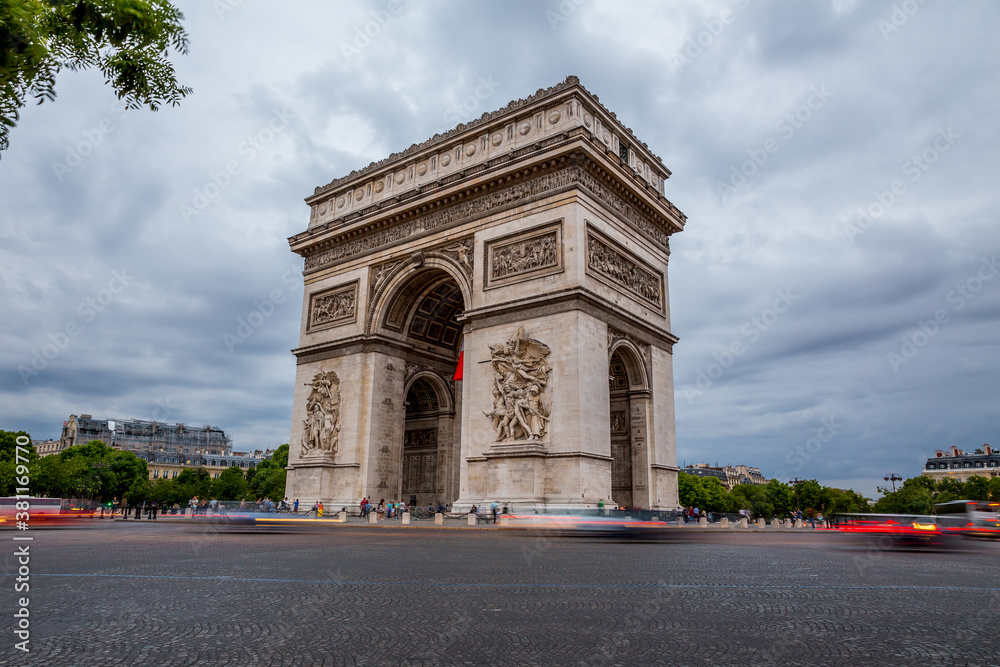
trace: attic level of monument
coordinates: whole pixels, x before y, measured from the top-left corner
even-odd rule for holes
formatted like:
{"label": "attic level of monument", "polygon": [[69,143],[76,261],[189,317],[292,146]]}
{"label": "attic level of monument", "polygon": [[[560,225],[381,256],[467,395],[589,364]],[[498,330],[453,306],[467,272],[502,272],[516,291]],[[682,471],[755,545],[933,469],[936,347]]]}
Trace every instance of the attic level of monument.
{"label": "attic level of monument", "polygon": [[317,189],[308,201],[311,211],[307,230],[289,239],[292,251],[304,257],[304,299],[297,358],[287,493],[308,505],[318,499],[331,508],[357,503],[362,497],[467,508],[496,500],[520,509],[596,507],[598,503],[655,508],[675,508],[677,491],[671,328],[667,275],[671,236],[683,230],[687,218],[664,197],[663,184],[671,172],[572,76],[566,81]]}
{"label": "attic level of monument", "polygon": [[[324,186],[317,186],[313,195],[305,200],[311,204],[324,195],[362,179],[385,167],[408,159],[418,161],[427,152],[449,142],[461,143],[468,137],[483,133],[486,128],[496,127],[498,121],[513,116],[522,118],[529,123],[538,105],[552,106],[569,92],[576,91],[586,99],[582,108],[584,122],[590,114],[590,122],[585,122],[586,127],[600,130],[602,126],[613,133],[605,143],[609,144],[613,141],[617,151],[630,146],[640,147],[647,160],[659,167],[661,179],[667,179],[671,174],[660,158],[650,151],[647,145],[636,138],[630,129],[618,122],[616,114],[607,109],[598,98],[583,87],[577,77],[570,75],[562,82],[551,87],[539,90],[529,97],[513,101],[501,109],[484,113],[480,118],[457,126],[453,129],[424,141],[330,182]],[[523,136],[532,132],[519,129],[519,133]],[[550,124],[559,123],[557,117]]]}
{"label": "attic level of monument", "polygon": [[393,208],[410,206],[416,200],[426,201],[429,194],[447,190],[470,180],[479,180],[535,160],[543,154],[584,149],[588,154],[604,156],[609,170],[636,192],[651,200],[651,208],[664,210],[663,214],[678,231],[683,227],[684,215],[664,198],[664,183],[670,171],[589,93],[572,77],[558,86],[540,91],[535,95],[429,141],[415,146],[320,189],[307,200],[311,207],[309,230],[289,239],[295,245],[319,232],[342,228],[361,219],[384,216]]}

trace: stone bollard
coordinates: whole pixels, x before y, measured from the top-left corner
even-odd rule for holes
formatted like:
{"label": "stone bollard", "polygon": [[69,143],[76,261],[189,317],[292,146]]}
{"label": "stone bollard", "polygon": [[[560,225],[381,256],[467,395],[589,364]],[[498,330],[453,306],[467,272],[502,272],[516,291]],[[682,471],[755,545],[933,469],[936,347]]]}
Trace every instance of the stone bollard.
{"label": "stone bollard", "polygon": [[347,520],[347,512],[345,511],[341,511],[338,513],[338,517],[341,522],[346,522]]}
{"label": "stone bollard", "polygon": [[678,518],[675,520],[676,526],[678,526],[679,527],[684,525],[684,522],[682,518]]}
{"label": "stone bollard", "polygon": [[747,528],[749,524],[749,520],[745,517],[741,517],[743,518],[740,518],[740,527],[743,528]]}
{"label": "stone bollard", "polygon": [[401,525],[410,525],[410,520],[411,516],[409,512],[403,512],[401,516]]}
{"label": "stone bollard", "polygon": [[774,528],[778,528],[780,527],[780,523],[779,519],[775,518],[772,518],[771,522],[771,526]]}
{"label": "stone bollard", "polygon": [[509,517],[502,514],[499,518],[499,525],[501,526],[505,526],[509,525]]}
{"label": "stone bollard", "polygon": [[765,528],[766,526],[766,520],[763,518],[759,518],[757,521],[757,527],[761,529]]}
{"label": "stone bollard", "polygon": [[434,524],[437,525],[443,525],[443,521],[444,517],[443,513],[437,512],[439,513],[435,513],[434,520]]}
{"label": "stone bollard", "polygon": [[698,524],[699,522],[699,527],[703,527],[703,528],[708,526],[708,522],[707,517],[701,516],[703,517],[699,517]]}
{"label": "stone bollard", "polygon": [[727,528],[729,527],[729,520],[727,517],[723,517],[722,519],[721,517],[720,523],[722,527]]}
{"label": "stone bollard", "polygon": [[476,526],[478,521],[478,518],[476,514],[469,513],[468,517],[467,522],[469,526]]}
{"label": "stone bollard", "polygon": [[378,513],[373,511],[369,515],[369,523],[372,524],[377,524],[378,522]]}
{"label": "stone bollard", "polygon": [[792,527],[792,523],[791,519],[783,519],[782,526],[787,529]]}
{"label": "stone bollard", "polygon": [[805,525],[802,519],[796,519],[794,523],[794,528],[801,528]]}

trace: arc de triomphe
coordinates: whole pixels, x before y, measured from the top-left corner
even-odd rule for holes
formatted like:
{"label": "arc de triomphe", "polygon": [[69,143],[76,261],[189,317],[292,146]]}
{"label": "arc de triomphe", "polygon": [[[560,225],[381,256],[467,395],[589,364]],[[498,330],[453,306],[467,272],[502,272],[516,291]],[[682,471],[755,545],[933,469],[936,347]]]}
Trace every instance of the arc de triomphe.
{"label": "arc de triomphe", "polygon": [[647,508],[673,508],[678,505],[672,358],[667,276],[670,235],[683,229],[685,216],[663,196],[669,169],[572,76],[563,82],[320,187],[306,200],[311,210],[308,230],[289,239],[292,251],[304,257],[305,290],[296,379],[286,495],[308,505],[320,499],[330,511],[369,498],[464,507],[494,501],[549,507],[595,506],[597,502]]}

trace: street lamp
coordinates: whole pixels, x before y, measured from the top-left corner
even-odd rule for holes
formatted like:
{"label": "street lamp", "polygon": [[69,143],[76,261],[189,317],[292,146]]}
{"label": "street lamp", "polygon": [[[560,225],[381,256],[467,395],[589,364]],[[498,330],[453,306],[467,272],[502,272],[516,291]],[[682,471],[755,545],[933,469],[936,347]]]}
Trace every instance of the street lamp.
{"label": "street lamp", "polygon": [[898,500],[894,493],[896,492],[895,485],[895,481],[901,481],[904,479],[896,473],[887,473],[884,478],[884,481],[891,482],[892,486],[892,490],[894,502],[894,513],[898,513]]}
{"label": "street lamp", "polygon": [[805,480],[796,477],[789,480],[790,483],[794,485],[796,496],[796,509],[801,509],[799,498],[799,490],[798,485],[805,481]]}

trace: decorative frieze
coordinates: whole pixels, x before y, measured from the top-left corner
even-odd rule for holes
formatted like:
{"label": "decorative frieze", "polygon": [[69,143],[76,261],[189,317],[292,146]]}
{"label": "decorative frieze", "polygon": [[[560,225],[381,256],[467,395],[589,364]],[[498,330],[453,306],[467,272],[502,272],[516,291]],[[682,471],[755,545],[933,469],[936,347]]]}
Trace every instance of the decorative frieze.
{"label": "decorative frieze", "polygon": [[669,255],[669,234],[663,229],[648,218],[637,211],[622,198],[616,194],[593,175],[582,169],[579,179],[580,184],[608,206],[624,220],[636,228],[662,249]]}
{"label": "decorative frieze", "polygon": [[659,311],[663,310],[663,276],[658,272],[641,264],[641,260],[632,256],[624,249],[598,234],[593,229],[588,227],[587,232],[587,271],[641,302],[651,305]]}
{"label": "decorative frieze", "polygon": [[404,442],[404,449],[425,449],[437,447],[437,434],[438,432],[436,428],[429,428],[425,429],[413,429],[405,431]]}
{"label": "decorative frieze", "polygon": [[335,287],[315,293],[310,296],[308,330],[313,331],[337,326],[356,321],[358,280],[348,284]]}
{"label": "decorative frieze", "polygon": [[376,251],[390,245],[509,208],[527,203],[535,198],[552,194],[574,184],[581,187],[608,206],[611,211],[663,250],[669,253],[668,231],[642,214],[593,175],[577,164],[536,177],[512,184],[448,207],[435,210],[425,215],[339,242],[331,247],[305,257],[304,269],[306,273],[337,264],[354,257]]}
{"label": "decorative frieze", "polygon": [[555,223],[487,242],[484,251],[485,262],[484,271],[484,289],[489,289],[526,279],[535,278],[563,271],[562,232],[562,225],[560,221]]}

